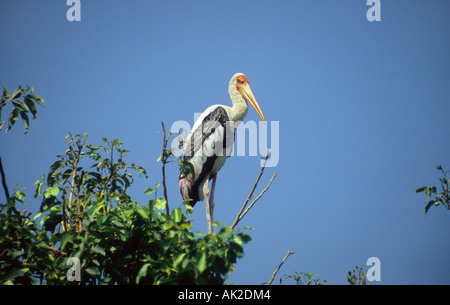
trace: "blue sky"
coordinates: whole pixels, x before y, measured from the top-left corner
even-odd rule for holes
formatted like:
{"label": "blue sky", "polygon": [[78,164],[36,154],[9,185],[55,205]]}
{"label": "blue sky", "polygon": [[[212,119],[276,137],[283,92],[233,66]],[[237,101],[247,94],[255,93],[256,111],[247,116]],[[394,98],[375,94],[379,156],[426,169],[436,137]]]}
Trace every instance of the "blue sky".
{"label": "blue sky", "polygon": [[[194,114],[213,104],[230,104],[227,88],[231,76],[237,72],[245,73],[267,121],[279,121],[279,164],[267,170],[260,183],[261,190],[275,171],[277,177],[269,190],[239,225],[253,226],[252,239],[228,281],[237,284],[259,284],[268,280],[288,250],[297,252],[284,263],[279,275],[303,271],[314,273],[334,284],[346,284],[345,274],[356,265],[363,267],[368,257],[379,257],[381,264],[381,284],[450,284],[449,212],[442,207],[432,208],[427,216],[423,215],[425,196],[414,192],[419,186],[439,184],[436,164],[450,170],[449,148],[450,114],[450,1],[381,1],[381,22],[368,22],[366,1],[104,1],[81,1],[81,22],[68,22],[66,1],[41,1],[5,0],[0,3],[0,80],[11,90],[20,85],[33,85],[46,102],[26,136],[20,122],[10,133],[0,135],[0,151],[11,190],[17,183],[26,187],[30,211],[36,212],[40,203],[32,198],[34,182],[46,173],[58,154],[63,153],[66,133],[88,133],[91,144],[100,144],[102,137],[122,140],[131,152],[127,159],[146,167],[150,178],[138,180],[132,189],[132,198],[145,205],[148,199],[143,190],[161,181],[160,166],[156,161],[161,150],[161,120],[168,126],[179,120],[193,121]],[[259,156],[229,158],[217,179],[215,219],[231,226],[259,171]],[[178,189],[178,167],[173,163],[168,169],[169,200],[173,209],[181,199]],[[193,216],[194,230],[206,233],[205,210],[202,202],[196,206]],[[258,114],[251,108],[245,120],[258,120]]]}

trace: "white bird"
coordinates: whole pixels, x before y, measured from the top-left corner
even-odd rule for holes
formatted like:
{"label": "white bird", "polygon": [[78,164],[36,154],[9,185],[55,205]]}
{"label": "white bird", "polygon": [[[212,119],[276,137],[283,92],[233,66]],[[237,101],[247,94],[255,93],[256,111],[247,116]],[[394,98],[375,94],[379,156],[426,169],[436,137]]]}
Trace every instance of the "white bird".
{"label": "white bird", "polygon": [[[196,121],[184,144],[184,160],[179,180],[179,184],[180,190],[183,200],[189,200],[190,205],[194,206],[197,201],[204,200],[206,209],[208,232],[213,233],[212,224],[213,220],[214,198],[214,192],[217,174],[224,164],[226,159],[230,156],[233,146],[235,130],[239,124],[247,114],[248,108],[247,102],[254,107],[263,122],[265,122],[264,116],[250,88],[248,79],[243,73],[237,73],[231,79],[229,85],[229,93],[233,106],[231,107],[217,104],[209,107],[204,111]],[[211,193],[208,187],[212,179]]]}

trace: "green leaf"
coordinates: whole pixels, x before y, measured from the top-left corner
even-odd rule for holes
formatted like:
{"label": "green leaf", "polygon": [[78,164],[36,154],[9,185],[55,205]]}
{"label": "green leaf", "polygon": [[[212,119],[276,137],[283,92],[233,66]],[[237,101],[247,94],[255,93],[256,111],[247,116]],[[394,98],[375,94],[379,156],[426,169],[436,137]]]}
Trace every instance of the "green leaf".
{"label": "green leaf", "polygon": [[151,265],[150,263],[147,263],[143,265],[140,269],[136,278],[136,282],[138,285],[141,279],[142,278],[146,276],[147,276],[148,267],[152,266]]}
{"label": "green leaf", "polygon": [[3,100],[4,99],[10,99],[11,96],[10,95],[9,91],[6,86],[2,84],[4,89],[2,95],[1,99]]}
{"label": "green leaf", "polygon": [[154,193],[154,190],[152,188],[148,188],[145,190],[145,194],[149,195],[153,193]]}
{"label": "green leaf", "polygon": [[417,193],[424,192],[427,187],[421,187],[419,188],[418,188],[414,191]]}
{"label": "green leaf", "polygon": [[23,268],[21,269],[15,269],[10,272],[5,278],[2,278],[5,282],[24,275],[29,271],[29,268]]}
{"label": "green leaf", "polygon": [[85,270],[88,274],[95,277],[100,276],[100,272],[98,268],[99,267],[90,267]]}
{"label": "green leaf", "polygon": [[42,180],[44,177],[45,176],[41,176],[34,184],[34,185],[38,185]]}
{"label": "green leaf", "polygon": [[236,242],[238,245],[242,246],[242,241],[240,237],[236,235],[233,235],[233,239],[235,243]]}
{"label": "green leaf", "polygon": [[233,235],[233,230],[227,227],[222,227],[218,233],[219,237],[223,240],[227,240],[229,238]]}
{"label": "green leaf", "polygon": [[37,110],[35,105],[32,99],[30,99],[27,95],[24,99],[24,101],[26,105],[32,114],[34,119],[36,119],[37,115]]}
{"label": "green leaf", "polygon": [[241,229],[244,230],[249,230],[254,231],[254,228],[250,226],[245,226]]}
{"label": "green leaf", "polygon": [[40,223],[43,228],[48,231],[54,231],[55,227],[63,220],[63,216],[61,213],[60,209],[55,209],[57,210],[54,210],[48,214],[47,214],[41,219]]}
{"label": "green leaf", "polygon": [[22,90],[23,90],[21,86],[19,86],[14,92],[11,97],[11,101],[13,99],[15,99],[21,96],[21,94]]}
{"label": "green leaf", "polygon": [[91,248],[92,253],[93,252],[99,254],[103,256],[107,255],[106,254],[105,250],[101,247],[97,245]]}
{"label": "green leaf", "polygon": [[248,235],[244,233],[240,233],[238,234],[243,243],[246,244],[250,241],[251,241],[251,237]]}
{"label": "green leaf", "polygon": [[27,96],[34,100],[38,103],[40,104],[45,102],[44,99],[42,99],[39,95],[33,94],[28,94]]}
{"label": "green leaf", "polygon": [[182,253],[182,254],[178,256],[176,260],[174,261],[173,266],[175,268],[181,263],[186,255],[186,253]]}
{"label": "green leaf", "polygon": [[65,245],[74,238],[71,232],[69,231],[65,231],[67,232],[62,233],[60,240],[61,244],[61,250],[64,250]]}
{"label": "green leaf", "polygon": [[16,198],[18,199],[16,200],[22,201],[24,200],[26,196],[25,193],[21,192],[23,191],[17,190],[14,193]]}
{"label": "green leaf", "polygon": [[138,208],[137,212],[145,219],[148,219],[149,217],[149,215],[148,210],[147,210],[143,207],[139,208]]}
{"label": "green leaf", "polygon": [[29,121],[28,117],[25,112],[21,111],[20,114],[24,123],[25,129],[25,133],[26,135],[29,129]]}
{"label": "green leaf", "polygon": [[194,209],[191,205],[187,203],[188,204],[184,204],[186,212],[187,215],[191,215],[192,214]]}
{"label": "green leaf", "polygon": [[12,101],[12,102],[14,106],[15,107],[21,110],[25,110],[27,111],[28,109],[26,105],[22,102],[15,100]]}
{"label": "green leaf", "polygon": [[89,206],[85,211],[85,212],[88,216],[93,217],[97,214],[99,210],[105,207],[104,200],[104,198],[103,197],[100,201],[95,204]]}
{"label": "green leaf", "polygon": [[203,270],[204,272],[207,266],[206,261],[206,252],[203,252],[202,255],[198,261],[196,265],[197,269],[200,273],[203,273]]}
{"label": "green leaf", "polygon": [[436,202],[434,200],[430,200],[425,207],[425,215],[426,215],[431,206]]}
{"label": "green leaf", "polygon": [[155,207],[160,210],[163,210],[165,208],[166,204],[166,200],[164,198],[160,198],[155,200]]}
{"label": "green leaf", "polygon": [[59,191],[59,187],[57,186],[51,186],[53,187],[48,187],[44,193],[44,198],[50,198],[48,197],[52,196],[56,197],[58,195]]}
{"label": "green leaf", "polygon": [[17,121],[19,113],[19,109],[15,108],[11,111],[11,112],[8,119],[8,127],[6,131],[7,133],[15,123]]}
{"label": "green leaf", "polygon": [[176,223],[181,222],[183,214],[181,208],[177,207],[179,208],[174,209],[172,213],[172,218]]}
{"label": "green leaf", "polygon": [[12,260],[18,259],[16,258],[22,255],[26,253],[24,251],[20,251],[15,249],[8,249],[8,255],[9,259],[14,259]]}
{"label": "green leaf", "polygon": [[100,226],[105,224],[109,219],[109,215],[97,215],[97,224]]}
{"label": "green leaf", "polygon": [[43,214],[40,210],[39,212],[37,212],[35,216],[34,215],[33,220],[35,220]]}

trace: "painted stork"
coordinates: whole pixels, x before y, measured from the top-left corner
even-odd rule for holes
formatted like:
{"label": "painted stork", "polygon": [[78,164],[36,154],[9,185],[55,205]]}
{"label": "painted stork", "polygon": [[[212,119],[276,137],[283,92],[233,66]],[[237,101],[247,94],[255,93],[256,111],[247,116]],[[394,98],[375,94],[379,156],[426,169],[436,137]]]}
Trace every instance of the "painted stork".
{"label": "painted stork", "polygon": [[[205,200],[207,223],[209,233],[213,232],[212,224],[213,220],[214,198],[214,192],[217,174],[232,151],[234,139],[235,130],[239,124],[244,118],[248,111],[248,107],[247,102],[254,107],[263,122],[265,122],[264,116],[250,88],[248,79],[243,73],[237,73],[231,79],[229,83],[229,93],[233,106],[231,107],[223,105],[214,105],[207,108],[196,121],[184,144],[183,166],[179,178],[179,184],[180,190],[183,200],[189,200],[190,205],[194,206],[197,201]],[[211,193],[208,188],[210,180],[212,180]]]}

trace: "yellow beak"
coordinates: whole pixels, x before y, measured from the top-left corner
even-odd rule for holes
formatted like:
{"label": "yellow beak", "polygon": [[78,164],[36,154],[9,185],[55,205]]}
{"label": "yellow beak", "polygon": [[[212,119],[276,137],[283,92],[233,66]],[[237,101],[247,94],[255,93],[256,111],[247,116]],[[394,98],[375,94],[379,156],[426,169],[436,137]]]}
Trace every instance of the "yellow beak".
{"label": "yellow beak", "polygon": [[265,119],[263,114],[252,92],[248,83],[246,83],[240,87],[240,92],[247,102],[249,102],[256,111],[260,117],[263,122],[265,122]]}

